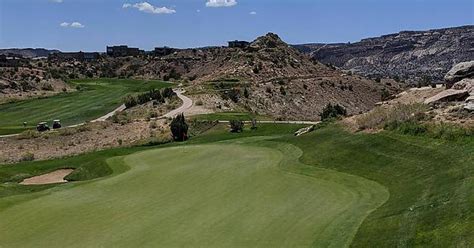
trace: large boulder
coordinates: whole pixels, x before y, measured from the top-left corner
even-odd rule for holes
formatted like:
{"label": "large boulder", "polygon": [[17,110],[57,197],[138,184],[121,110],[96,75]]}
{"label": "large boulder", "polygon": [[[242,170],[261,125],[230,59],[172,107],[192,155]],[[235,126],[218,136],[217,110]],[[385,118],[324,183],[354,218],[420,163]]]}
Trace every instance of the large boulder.
{"label": "large boulder", "polygon": [[469,95],[468,91],[466,90],[462,90],[448,89],[441,92],[436,95],[429,98],[425,100],[424,104],[430,104],[440,102],[457,101],[461,100],[462,101],[466,99]]}
{"label": "large boulder", "polygon": [[459,81],[465,78],[473,77],[474,75],[474,61],[466,61],[468,62],[463,62],[455,65],[445,76],[445,80],[448,84],[447,83],[448,89],[450,85],[451,87],[454,83]]}
{"label": "large boulder", "polygon": [[466,90],[468,91],[470,95],[474,95],[474,78],[464,78],[466,79],[462,79],[462,80],[455,83],[452,88],[458,90]]}

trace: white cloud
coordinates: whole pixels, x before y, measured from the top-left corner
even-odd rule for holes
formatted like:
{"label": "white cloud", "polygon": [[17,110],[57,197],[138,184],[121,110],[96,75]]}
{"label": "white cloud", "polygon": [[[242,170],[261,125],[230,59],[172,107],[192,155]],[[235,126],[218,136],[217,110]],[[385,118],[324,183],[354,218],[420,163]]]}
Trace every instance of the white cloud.
{"label": "white cloud", "polygon": [[74,22],[70,23],[67,22],[64,22],[60,23],[60,26],[62,27],[79,28],[83,28],[86,27],[82,24],[78,22]]}
{"label": "white cloud", "polygon": [[177,12],[174,9],[165,7],[158,7],[154,6],[147,2],[142,2],[140,3],[136,3],[132,5],[133,4],[126,3],[122,5],[122,8],[133,8],[131,7],[138,9],[138,10],[146,13],[155,14],[172,14]]}
{"label": "white cloud", "polygon": [[63,3],[63,0],[50,0],[50,2],[57,3]]}
{"label": "white cloud", "polygon": [[256,11],[252,11],[248,14],[253,15],[257,15],[257,12]]}
{"label": "white cloud", "polygon": [[199,9],[197,9],[196,12],[200,13],[202,11]]}
{"label": "white cloud", "polygon": [[78,22],[75,22],[71,23],[70,27],[75,28],[82,28],[86,27],[82,24]]}
{"label": "white cloud", "polygon": [[208,0],[208,2],[206,2],[206,6],[209,7],[231,7],[237,5],[237,1],[235,0]]}

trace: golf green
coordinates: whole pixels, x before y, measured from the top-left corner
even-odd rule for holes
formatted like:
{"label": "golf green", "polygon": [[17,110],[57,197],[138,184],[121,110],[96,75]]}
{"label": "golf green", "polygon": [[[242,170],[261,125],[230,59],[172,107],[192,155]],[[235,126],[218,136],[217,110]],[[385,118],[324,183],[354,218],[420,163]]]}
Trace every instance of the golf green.
{"label": "golf green", "polygon": [[[348,246],[364,218],[388,199],[388,192],[384,187],[372,181],[339,172],[311,167],[299,163],[298,159],[302,154],[300,149],[290,144],[265,141],[261,138],[248,138],[204,145],[182,146],[150,150],[107,160],[115,172],[112,176],[87,182],[67,184],[37,193],[2,198],[4,208],[0,213],[0,246],[9,247],[139,247],[146,246],[175,247],[296,247],[320,246],[339,247]],[[304,175],[296,172],[296,168],[307,167]]]}

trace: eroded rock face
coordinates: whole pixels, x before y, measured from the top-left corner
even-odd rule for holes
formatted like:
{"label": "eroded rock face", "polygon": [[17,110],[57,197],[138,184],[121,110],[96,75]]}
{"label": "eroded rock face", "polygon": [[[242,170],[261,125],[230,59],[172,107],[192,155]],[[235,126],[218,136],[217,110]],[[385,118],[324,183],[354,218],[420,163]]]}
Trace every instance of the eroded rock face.
{"label": "eroded rock face", "polygon": [[307,44],[294,46],[301,51],[310,54],[316,59],[326,64],[332,64],[343,69],[352,71],[367,76],[397,77],[406,81],[415,83],[425,76],[429,76],[435,81],[441,81],[446,73],[456,64],[463,61],[468,61],[474,59],[474,25],[460,27],[422,31],[406,31],[394,34],[385,35],[380,37],[364,39],[359,42],[353,43],[325,44]]}
{"label": "eroded rock face", "polygon": [[445,80],[448,84],[452,84],[461,80],[465,78],[472,77],[474,76],[474,61],[467,61],[465,62],[459,63],[454,66],[445,76],[444,78]]}
{"label": "eroded rock face", "polygon": [[463,100],[469,96],[469,94],[467,90],[463,90],[447,89],[434,96],[431,97],[425,100],[424,104],[430,104],[440,102],[456,101]]}
{"label": "eroded rock face", "polygon": [[455,83],[452,88],[458,90],[466,90],[468,91],[470,95],[474,95],[474,78],[465,78],[460,81]]}

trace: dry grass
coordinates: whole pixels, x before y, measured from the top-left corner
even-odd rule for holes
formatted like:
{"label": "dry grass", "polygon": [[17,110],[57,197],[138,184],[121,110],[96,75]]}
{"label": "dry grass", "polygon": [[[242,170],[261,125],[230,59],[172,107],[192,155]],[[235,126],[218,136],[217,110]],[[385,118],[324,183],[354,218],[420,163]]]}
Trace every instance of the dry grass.
{"label": "dry grass", "polygon": [[382,128],[386,125],[393,122],[402,122],[410,120],[419,120],[424,118],[425,114],[428,110],[428,106],[420,103],[415,103],[411,104],[399,104],[387,106],[380,106],[375,108],[371,111],[365,114],[355,117],[355,122],[357,126],[358,130],[374,129],[378,129]]}

